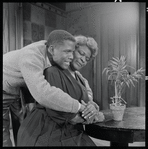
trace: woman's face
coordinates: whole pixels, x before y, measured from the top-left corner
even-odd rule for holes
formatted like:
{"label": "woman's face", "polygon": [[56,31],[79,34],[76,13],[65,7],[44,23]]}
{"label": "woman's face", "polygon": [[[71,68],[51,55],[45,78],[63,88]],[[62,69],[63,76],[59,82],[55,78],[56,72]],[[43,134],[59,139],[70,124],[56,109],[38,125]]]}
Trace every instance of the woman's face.
{"label": "woman's face", "polygon": [[88,62],[89,61],[91,56],[91,52],[87,46],[80,46],[77,48],[76,49],[73,54],[74,54],[73,57],[73,61],[72,59],[71,65],[74,70],[79,70],[85,66]]}

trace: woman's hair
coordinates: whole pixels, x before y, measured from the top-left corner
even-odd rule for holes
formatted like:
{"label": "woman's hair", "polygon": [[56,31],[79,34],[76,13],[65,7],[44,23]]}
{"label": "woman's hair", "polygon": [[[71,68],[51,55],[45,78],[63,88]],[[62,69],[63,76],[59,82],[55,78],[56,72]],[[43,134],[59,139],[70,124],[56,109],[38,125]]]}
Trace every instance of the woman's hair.
{"label": "woman's hair", "polygon": [[96,54],[97,56],[98,50],[98,45],[96,41],[91,37],[86,37],[82,35],[76,35],[75,37],[74,35],[76,42],[76,49],[80,46],[86,46],[90,49],[91,53],[91,59],[95,58]]}
{"label": "woman's hair", "polygon": [[65,40],[69,40],[73,42],[75,42],[75,39],[73,35],[68,32],[64,30],[55,30],[51,32],[48,37],[46,45],[48,46],[53,45],[57,46],[55,45],[59,44],[63,44],[64,39]]}

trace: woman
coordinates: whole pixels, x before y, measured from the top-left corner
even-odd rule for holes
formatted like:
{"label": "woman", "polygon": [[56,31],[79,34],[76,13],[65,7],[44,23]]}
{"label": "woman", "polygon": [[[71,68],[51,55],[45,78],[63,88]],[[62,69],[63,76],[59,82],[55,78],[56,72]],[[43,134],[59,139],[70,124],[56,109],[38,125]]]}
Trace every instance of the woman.
{"label": "woman", "polygon": [[[36,103],[36,106],[26,118],[20,127],[18,134],[18,146],[96,146],[93,142],[84,131],[82,123],[86,120],[82,118],[79,113],[76,114],[56,111],[42,106]],[[84,104],[90,101],[89,97],[84,84],[85,84],[81,78],[77,73],[72,73],[79,67],[75,65],[78,65],[82,67],[86,65],[88,61],[96,55],[90,50],[90,47],[86,44],[90,42],[86,42],[84,46],[77,45],[74,55],[74,59],[70,66],[68,70],[62,67],[62,63],[58,65],[54,62],[54,51],[51,50],[52,60],[52,67],[47,68],[44,73],[47,81],[53,86],[57,87],[61,89],[72,97],[76,99],[80,102],[83,99],[85,103]],[[96,120],[97,114],[97,110],[92,103],[87,104],[94,112],[94,116],[90,118],[90,122]],[[84,52],[82,55],[84,55],[81,63],[75,59],[75,56],[78,56],[78,52]],[[87,53],[80,49],[86,47],[87,47]],[[73,76],[73,74],[76,74],[76,80]],[[85,38],[88,40],[92,41],[91,38]],[[95,54],[98,49],[96,45]]]}
{"label": "woman", "polygon": [[70,65],[69,70],[69,71],[74,78],[79,82],[81,82],[81,84],[87,88],[87,92],[89,97],[89,101],[92,101],[89,103],[93,103],[97,109],[97,115],[99,115],[100,116],[95,116],[94,122],[97,121],[102,121],[104,118],[103,113],[99,112],[99,106],[94,102],[93,101],[93,97],[92,90],[90,88],[86,79],[84,80],[82,75],[80,74],[79,70],[83,68],[86,64],[95,58],[98,52],[98,46],[96,42],[93,38],[89,37],[88,38],[84,36],[80,35],[79,36],[75,36],[76,44],[76,50],[74,52],[74,58]]}

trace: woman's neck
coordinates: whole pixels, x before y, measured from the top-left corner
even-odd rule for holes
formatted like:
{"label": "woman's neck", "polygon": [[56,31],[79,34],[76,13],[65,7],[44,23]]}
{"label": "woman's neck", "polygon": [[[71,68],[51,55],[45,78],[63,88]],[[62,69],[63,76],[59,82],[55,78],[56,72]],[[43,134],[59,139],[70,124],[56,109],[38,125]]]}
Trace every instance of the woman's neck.
{"label": "woman's neck", "polygon": [[75,79],[75,71],[72,70],[70,66],[69,66],[68,70]]}

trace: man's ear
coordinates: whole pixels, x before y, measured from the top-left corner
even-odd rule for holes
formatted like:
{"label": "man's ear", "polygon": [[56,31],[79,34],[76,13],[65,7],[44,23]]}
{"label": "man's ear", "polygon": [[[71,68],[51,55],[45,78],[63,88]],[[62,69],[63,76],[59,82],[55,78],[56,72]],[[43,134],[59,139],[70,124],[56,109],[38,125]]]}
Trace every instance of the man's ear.
{"label": "man's ear", "polygon": [[51,44],[48,49],[48,52],[52,55],[54,55],[54,48]]}

